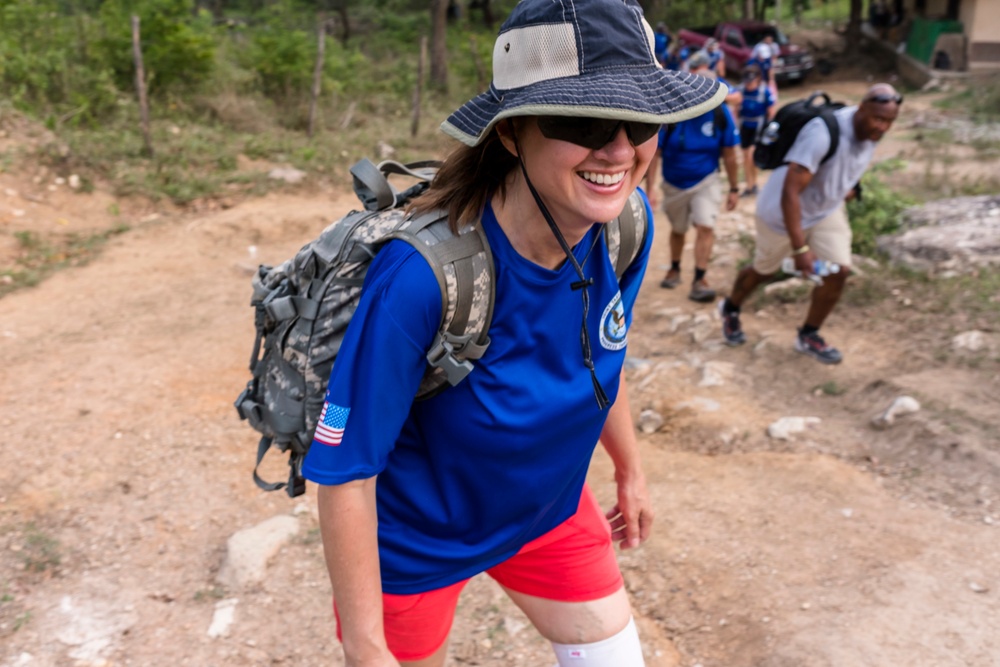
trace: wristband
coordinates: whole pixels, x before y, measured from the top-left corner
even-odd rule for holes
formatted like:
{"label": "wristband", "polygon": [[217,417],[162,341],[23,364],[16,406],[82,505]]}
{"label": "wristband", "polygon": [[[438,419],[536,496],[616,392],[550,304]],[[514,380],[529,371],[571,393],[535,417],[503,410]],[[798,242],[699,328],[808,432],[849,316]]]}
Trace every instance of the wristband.
{"label": "wristband", "polygon": [[737,187],[730,187],[729,192],[730,194],[734,194],[739,192],[739,188]]}
{"label": "wristband", "polygon": [[810,251],[810,247],[806,244],[799,248],[792,251],[791,256],[795,256],[804,254]]}

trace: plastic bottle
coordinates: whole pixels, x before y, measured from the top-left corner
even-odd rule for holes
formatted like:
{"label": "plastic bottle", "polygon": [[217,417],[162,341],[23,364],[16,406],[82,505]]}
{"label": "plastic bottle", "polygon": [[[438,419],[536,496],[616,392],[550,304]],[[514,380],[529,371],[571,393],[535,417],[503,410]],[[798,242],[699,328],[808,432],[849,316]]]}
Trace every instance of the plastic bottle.
{"label": "plastic bottle", "polygon": [[[841,267],[836,263],[821,259],[815,259],[813,266],[813,271],[808,278],[822,285],[822,278],[839,272]],[[796,269],[794,257],[786,257],[783,261],[781,267],[782,272],[786,274],[801,277],[803,273]]]}
{"label": "plastic bottle", "polygon": [[770,145],[777,139],[780,126],[776,121],[771,121],[766,127],[761,138],[761,144],[765,146]]}

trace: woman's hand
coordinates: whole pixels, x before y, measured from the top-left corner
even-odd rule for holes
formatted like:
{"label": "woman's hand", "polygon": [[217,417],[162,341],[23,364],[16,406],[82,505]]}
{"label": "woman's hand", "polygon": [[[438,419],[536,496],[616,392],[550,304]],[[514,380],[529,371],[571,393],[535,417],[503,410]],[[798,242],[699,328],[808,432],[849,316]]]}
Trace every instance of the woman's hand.
{"label": "woman's hand", "polygon": [[651,501],[647,490],[645,477],[640,469],[636,472],[628,474],[616,473],[618,503],[605,514],[611,526],[613,542],[618,542],[621,549],[625,550],[637,547],[650,536],[654,517]]}

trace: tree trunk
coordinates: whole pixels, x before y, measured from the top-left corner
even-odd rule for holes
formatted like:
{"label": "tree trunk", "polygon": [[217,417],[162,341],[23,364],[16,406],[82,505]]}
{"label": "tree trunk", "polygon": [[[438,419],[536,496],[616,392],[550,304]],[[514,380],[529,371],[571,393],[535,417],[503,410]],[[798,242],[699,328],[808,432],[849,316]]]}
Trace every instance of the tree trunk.
{"label": "tree trunk", "polygon": [[136,86],[140,109],[140,118],[144,144],[142,154],[147,157],[153,157],[154,152],[151,141],[149,117],[149,110],[141,43],[140,26],[140,20],[138,16],[132,14],[131,19],[133,54],[136,71]]}
{"label": "tree trunk", "polygon": [[341,36],[340,40],[343,45],[346,46],[350,37],[351,30],[347,4],[347,0],[341,0],[337,5],[335,9],[338,15],[341,25]]}
{"label": "tree trunk", "polygon": [[755,15],[755,4],[754,0],[744,0],[743,11],[743,19],[748,20],[753,19]]}
{"label": "tree trunk", "polygon": [[850,7],[850,16],[846,33],[846,52],[850,55],[857,55],[860,49],[862,34],[861,30],[863,9],[863,0],[851,0]]}
{"label": "tree trunk", "polygon": [[317,108],[321,90],[322,76],[325,54],[326,28],[326,20],[325,16],[320,16],[317,41],[317,57],[315,62],[311,95],[308,128],[308,137],[312,138],[314,134]]}
{"label": "tree trunk", "polygon": [[431,37],[430,76],[431,85],[441,91],[446,91],[448,86],[446,31],[447,22],[448,0],[433,0],[431,5],[432,31]]}

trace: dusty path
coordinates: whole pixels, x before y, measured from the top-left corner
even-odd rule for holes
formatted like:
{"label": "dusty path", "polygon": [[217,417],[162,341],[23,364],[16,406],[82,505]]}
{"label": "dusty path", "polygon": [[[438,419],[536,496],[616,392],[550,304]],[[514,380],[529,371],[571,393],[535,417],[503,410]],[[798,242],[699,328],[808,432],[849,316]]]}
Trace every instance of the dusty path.
{"label": "dusty path", "polygon": [[[632,405],[636,411],[653,407],[666,418],[661,431],[640,437],[659,517],[656,536],[640,550],[620,556],[652,666],[794,667],[1000,666],[1000,496],[1000,374],[995,360],[962,361],[939,349],[956,325],[943,317],[938,331],[909,331],[910,312],[891,301],[839,310],[825,333],[846,352],[841,367],[826,368],[790,351],[802,304],[770,304],[745,319],[751,343],[737,350],[723,348],[711,310],[657,286],[667,250],[659,239],[630,337]],[[244,381],[251,337],[248,266],[282,260],[354,202],[348,197],[275,195],[214,214],[151,220],[112,242],[99,260],[0,300],[0,425],[4,426],[0,475],[0,666],[85,665],[340,665],[312,502],[257,492],[250,479],[255,437],[236,418],[231,403]],[[453,636],[453,664],[551,666],[550,650],[488,580],[475,580],[465,592]],[[297,515],[301,531],[273,563],[263,584],[246,590],[222,590],[214,580],[231,533],[279,514]],[[750,227],[750,203],[723,217],[712,280],[723,287],[745,254],[737,235]],[[903,392],[919,396],[925,408],[888,432],[871,431],[868,419]],[[814,429],[787,442],[767,439],[766,425],[788,414],[823,418]],[[613,497],[610,462],[598,452],[591,480],[603,502]],[[238,599],[227,636],[208,637],[217,602]],[[722,374],[722,384],[705,383],[706,368]],[[815,389],[827,386],[845,390],[833,396]]]}

